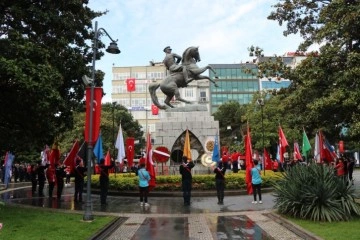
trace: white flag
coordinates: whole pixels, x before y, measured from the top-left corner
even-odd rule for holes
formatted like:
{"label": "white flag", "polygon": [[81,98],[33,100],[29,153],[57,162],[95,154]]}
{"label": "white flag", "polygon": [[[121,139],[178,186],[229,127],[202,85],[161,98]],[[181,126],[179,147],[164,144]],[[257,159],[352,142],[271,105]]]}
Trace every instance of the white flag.
{"label": "white flag", "polygon": [[115,146],[118,150],[118,154],[117,159],[118,162],[122,163],[122,162],[125,157],[125,153],[124,140],[121,126],[121,122],[119,128],[119,129],[116,141]]}

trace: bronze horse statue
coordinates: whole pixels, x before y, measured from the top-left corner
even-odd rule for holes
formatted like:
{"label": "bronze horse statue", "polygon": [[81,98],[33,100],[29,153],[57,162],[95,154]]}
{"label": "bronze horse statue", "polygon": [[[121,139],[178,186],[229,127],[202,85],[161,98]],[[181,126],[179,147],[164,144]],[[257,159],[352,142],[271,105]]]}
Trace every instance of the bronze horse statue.
{"label": "bronze horse statue", "polygon": [[[208,65],[202,68],[199,68],[196,63],[200,61],[200,55],[198,49],[200,47],[188,47],[184,52],[182,58],[182,65],[188,70],[188,75],[192,80],[186,82],[182,72],[175,72],[169,75],[159,83],[153,83],[149,85],[149,90],[152,101],[154,105],[161,109],[165,109],[169,107],[174,108],[174,107],[170,102],[175,95],[177,101],[181,101],[185,103],[191,103],[181,97],[179,89],[187,87],[188,83],[194,80],[198,80],[207,79],[213,83],[215,87],[219,87],[218,86],[215,81],[209,77],[201,74],[207,70],[212,71],[216,77],[216,73],[212,67]],[[156,91],[159,87],[166,96],[164,103],[167,105],[161,105],[158,100],[156,93]]]}

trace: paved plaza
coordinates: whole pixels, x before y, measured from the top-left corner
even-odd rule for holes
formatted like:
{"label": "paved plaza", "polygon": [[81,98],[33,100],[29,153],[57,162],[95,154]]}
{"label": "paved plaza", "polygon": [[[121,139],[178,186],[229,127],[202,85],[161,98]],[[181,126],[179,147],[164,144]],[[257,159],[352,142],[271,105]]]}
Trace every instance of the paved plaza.
{"label": "paved plaza", "polygon": [[[100,215],[111,215],[117,217],[117,221],[108,229],[93,237],[93,239],[152,240],[169,240],[222,239],[282,239],[286,240],[297,239],[316,239],[316,237],[278,216],[274,211],[274,196],[270,193],[263,193],[263,204],[252,204],[252,196],[248,195],[225,196],[224,205],[218,205],[216,196],[200,196],[201,194],[194,193],[191,202],[191,206],[184,206],[182,198],[179,193],[171,197],[149,196],[150,207],[141,207],[137,196],[108,196],[108,203],[105,207],[100,204],[100,196],[92,193],[92,213],[95,219]],[[64,188],[63,201],[46,197],[32,197],[30,183],[12,183],[10,189],[0,191],[2,201],[12,204],[18,204],[31,207],[37,207],[57,209],[61,211],[84,213],[86,204],[74,203],[73,198],[74,186]],[[360,171],[355,171],[355,179],[360,179]],[[356,180],[355,185],[359,193],[360,181]],[[43,191],[46,195],[47,188]],[[83,198],[86,199],[86,193]]]}

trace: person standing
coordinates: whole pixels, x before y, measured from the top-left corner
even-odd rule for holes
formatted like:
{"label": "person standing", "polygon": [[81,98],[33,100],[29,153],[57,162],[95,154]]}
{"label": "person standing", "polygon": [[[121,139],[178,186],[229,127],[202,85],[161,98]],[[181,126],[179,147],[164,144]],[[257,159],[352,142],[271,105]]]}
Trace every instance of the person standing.
{"label": "person standing", "polygon": [[64,177],[66,177],[65,167],[66,169],[66,167],[59,163],[57,164],[55,164],[56,169],[55,170],[57,185],[57,201],[61,201],[61,197],[64,186]]}
{"label": "person standing", "polygon": [[67,186],[65,187],[71,186],[70,180],[71,176],[71,170],[70,166],[66,166],[65,170],[66,174],[65,186]]}
{"label": "person standing", "polygon": [[38,182],[37,177],[37,164],[31,164],[30,167],[30,174],[29,172],[31,182],[32,184],[32,196],[33,194],[33,197],[36,192]]}
{"label": "person standing", "polygon": [[84,179],[85,173],[87,170],[87,168],[85,168],[82,160],[78,159],[77,161],[76,159],[76,164],[74,172],[75,180],[75,187],[74,198],[74,202],[77,202],[82,203],[82,197],[84,185]]}
{"label": "person standing", "polygon": [[223,205],[224,196],[225,182],[225,178],[226,166],[227,164],[223,162],[219,162],[218,165],[213,171],[215,174],[215,182],[217,193],[218,200],[218,204]]}
{"label": "person standing", "polygon": [[233,173],[238,173],[239,169],[238,166],[239,162],[238,160],[240,156],[240,154],[235,150],[231,156],[232,166]]}
{"label": "person standing", "polygon": [[355,160],[352,156],[350,159],[349,157],[348,164],[348,177],[351,184],[354,185],[353,178],[353,172],[355,164]]}
{"label": "person standing", "polygon": [[148,198],[149,188],[149,184],[150,178],[151,178],[149,173],[145,168],[145,164],[146,163],[142,162],[140,163],[140,167],[138,171],[139,188],[140,196],[140,205],[145,207],[149,206],[148,201],[147,203]]}
{"label": "person standing", "polygon": [[55,185],[55,170],[54,166],[52,166],[50,165],[46,171],[46,175],[48,182],[48,197],[51,198],[53,197],[53,192]]}
{"label": "person standing", "polygon": [[194,166],[194,163],[190,160],[188,160],[186,156],[183,156],[182,158],[183,162],[180,166],[179,170],[182,177],[182,187],[184,203],[185,206],[189,206],[190,204],[191,195],[192,185],[192,175],[191,170]]}
{"label": "person standing", "polygon": [[100,199],[101,205],[105,205],[107,204],[106,200],[107,200],[108,189],[109,185],[109,169],[110,169],[114,166],[106,166],[105,164],[105,160],[102,158],[100,161],[99,169],[100,173],[100,178],[99,176],[100,184]]}
{"label": "person standing", "polygon": [[38,190],[38,194],[40,197],[44,197],[43,189],[44,189],[46,179],[45,170],[48,168],[49,164],[43,165],[41,160],[38,161],[37,169],[37,173],[38,185],[39,185]]}
{"label": "person standing", "polygon": [[[251,170],[252,184],[254,201],[252,202],[253,204],[262,203],[261,188],[262,179],[261,176],[261,170],[259,165],[258,164],[258,160],[254,160],[254,166]],[[257,200],[257,194],[259,197],[259,203]]]}

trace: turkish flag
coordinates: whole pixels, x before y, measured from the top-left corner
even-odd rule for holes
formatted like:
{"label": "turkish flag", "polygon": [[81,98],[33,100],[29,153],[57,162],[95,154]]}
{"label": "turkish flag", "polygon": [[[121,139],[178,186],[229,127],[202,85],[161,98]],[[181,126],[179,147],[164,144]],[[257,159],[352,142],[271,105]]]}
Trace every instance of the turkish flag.
{"label": "turkish flag", "polygon": [[263,157],[265,164],[265,170],[272,170],[272,162],[269,154],[266,149],[265,147],[264,150]]}
{"label": "turkish flag", "polygon": [[127,86],[127,90],[128,92],[132,92],[135,91],[135,78],[128,78],[126,81]]}
{"label": "turkish flag", "polygon": [[104,165],[107,166],[111,166],[111,157],[109,149],[104,160]]}
{"label": "turkish flag", "polygon": [[135,156],[134,151],[135,153],[134,148],[134,138],[132,137],[128,137],[126,140],[126,154],[128,163],[128,167],[132,167],[133,164],[134,154]]}
{"label": "turkish flag", "polygon": [[75,168],[76,164],[77,155],[80,147],[78,140],[76,140],[73,145],[70,151],[65,159],[63,163],[65,166],[69,166],[70,168],[70,172],[73,172]]}
{"label": "turkish flag", "polygon": [[344,141],[340,140],[342,141],[339,141],[339,151],[340,153],[344,153],[345,151],[344,145]]}
{"label": "turkish flag", "polygon": [[96,141],[99,135],[100,129],[101,107],[101,102],[103,94],[103,89],[100,87],[95,87],[94,89],[93,110],[92,108],[93,113],[92,130],[92,135],[91,139],[89,136],[90,116],[91,88],[92,87],[87,87],[86,90],[86,111],[85,132],[85,141],[92,144]]}
{"label": "turkish flag", "polygon": [[253,168],[252,153],[252,145],[251,140],[250,129],[248,125],[247,127],[247,134],[245,137],[245,153],[246,167],[246,171],[245,180],[247,187],[247,192],[249,195],[253,193],[252,185],[252,181],[251,170]]}
{"label": "turkish flag", "polygon": [[152,115],[158,115],[159,111],[158,107],[153,104],[152,105],[151,107]]}

